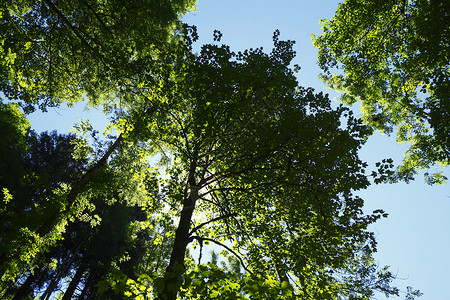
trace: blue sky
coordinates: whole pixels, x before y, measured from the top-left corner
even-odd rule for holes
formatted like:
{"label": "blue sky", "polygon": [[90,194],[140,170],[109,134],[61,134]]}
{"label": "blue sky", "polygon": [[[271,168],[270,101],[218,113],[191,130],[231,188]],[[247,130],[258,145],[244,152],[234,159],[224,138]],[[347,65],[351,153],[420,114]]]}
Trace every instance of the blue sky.
{"label": "blue sky", "polygon": [[[404,290],[410,285],[424,292],[423,300],[446,299],[446,286],[449,282],[450,258],[450,190],[448,185],[430,187],[425,184],[422,176],[418,176],[416,181],[409,184],[402,183],[391,185],[374,185],[358,194],[365,200],[365,210],[368,214],[375,209],[381,208],[389,213],[389,217],[380,221],[371,228],[376,233],[379,245],[376,258],[380,265],[390,265],[394,273],[407,280],[399,280],[395,283]],[[312,45],[311,34],[321,32],[320,19],[333,17],[339,1],[329,0],[314,1],[296,0],[263,1],[253,0],[239,1],[199,0],[196,12],[189,13],[184,19],[187,23],[197,26],[200,39],[196,46],[213,41],[213,32],[216,28],[223,33],[222,41],[236,51],[263,46],[266,51],[270,51],[272,46],[272,37],[274,30],[279,29],[281,33],[280,39],[289,39],[297,41],[295,48],[297,55],[294,62],[302,67],[297,76],[301,85],[315,88],[317,92],[322,91],[334,98],[337,94],[327,89],[318,79],[317,52]],[[64,107],[52,109],[46,114],[35,113],[29,116],[33,128],[39,131],[56,129],[60,132],[67,132],[80,117],[90,120],[94,127],[101,131],[106,127],[106,119],[95,109],[84,113],[81,104],[75,108]],[[396,163],[400,161],[407,146],[395,144],[395,136],[384,136],[377,134],[370,139],[361,152],[361,158],[369,163],[369,168],[375,168],[374,163],[384,158],[392,157]],[[450,179],[450,169],[446,168],[445,173]],[[358,108],[354,109],[358,117]]]}

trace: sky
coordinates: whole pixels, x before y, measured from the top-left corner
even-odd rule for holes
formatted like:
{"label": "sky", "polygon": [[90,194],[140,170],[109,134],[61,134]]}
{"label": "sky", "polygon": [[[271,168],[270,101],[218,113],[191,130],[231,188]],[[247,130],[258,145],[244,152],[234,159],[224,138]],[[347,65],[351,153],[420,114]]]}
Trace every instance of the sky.
{"label": "sky", "polygon": [[[378,250],[375,257],[380,266],[389,265],[391,269],[400,279],[394,283],[403,290],[409,285],[424,292],[423,300],[447,299],[446,288],[450,278],[448,271],[450,267],[450,192],[449,185],[437,186],[429,186],[424,183],[423,176],[418,176],[415,182],[408,183],[374,185],[358,193],[365,201],[364,212],[369,213],[378,208],[384,209],[390,216],[386,219],[381,220],[369,228],[377,234]],[[256,0],[198,0],[197,11],[188,13],[183,20],[191,25],[196,25],[200,38],[196,45],[196,50],[204,43],[212,43],[214,29],[220,30],[223,34],[221,42],[227,44],[235,51],[262,46],[267,51],[271,51],[273,32],[277,29],[281,31],[280,39],[296,40],[297,57],[292,61],[303,69],[297,74],[300,85],[330,94],[331,99],[338,97],[336,93],[327,89],[318,78],[320,70],[316,63],[317,59],[317,52],[312,44],[311,33],[321,34],[320,18],[332,18],[339,2],[334,0],[309,1],[303,0],[280,0],[276,1]],[[92,124],[101,131],[107,126],[106,118],[97,110],[83,111],[83,104],[73,108],[63,107],[50,109],[47,114],[33,113],[29,117],[32,127],[37,131],[57,129],[61,133],[69,131],[78,118],[89,119]],[[366,144],[360,153],[361,158],[369,163],[368,175],[375,166],[375,162],[380,161],[384,158],[393,158],[396,163],[400,162],[408,145],[400,145],[395,142],[395,135],[389,136],[375,134]],[[450,167],[443,171],[450,179]],[[355,114],[361,116],[356,106]],[[383,294],[378,299],[384,299]]]}

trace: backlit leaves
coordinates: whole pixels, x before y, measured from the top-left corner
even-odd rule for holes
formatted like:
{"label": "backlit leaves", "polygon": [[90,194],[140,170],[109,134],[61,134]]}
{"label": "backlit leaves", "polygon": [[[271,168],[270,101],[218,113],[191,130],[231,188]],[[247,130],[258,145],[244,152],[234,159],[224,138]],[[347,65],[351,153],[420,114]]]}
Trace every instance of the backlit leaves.
{"label": "backlit leaves", "polygon": [[[336,13],[332,20],[322,20],[323,32],[320,37],[313,37],[314,44],[319,50],[319,64],[325,73],[320,76],[331,88],[343,92],[340,99],[349,105],[361,100],[362,119],[372,127],[386,133],[392,132],[394,128],[398,128],[397,141],[401,143],[407,142],[412,144],[402,164],[396,171],[396,179],[410,181],[418,171],[438,164],[444,166],[448,165],[450,156],[448,124],[450,123],[448,102],[449,96],[449,42],[448,26],[441,26],[449,22],[449,4],[445,1],[427,1],[417,0],[401,1],[385,0],[381,1],[363,0],[349,0],[340,4]],[[436,178],[443,178],[442,174],[436,174]],[[440,179],[428,183],[441,183]]]}

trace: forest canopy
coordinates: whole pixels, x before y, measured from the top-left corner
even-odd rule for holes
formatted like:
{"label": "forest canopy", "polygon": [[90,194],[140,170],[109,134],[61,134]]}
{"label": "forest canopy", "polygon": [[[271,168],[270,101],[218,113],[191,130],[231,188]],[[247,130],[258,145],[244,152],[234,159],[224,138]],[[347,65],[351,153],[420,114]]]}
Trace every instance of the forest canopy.
{"label": "forest canopy", "polygon": [[[5,299],[167,299],[373,299],[376,292],[399,297],[400,290],[391,284],[396,276],[386,267],[379,268],[373,257],[377,243],[368,226],[388,215],[380,208],[368,214],[363,213],[363,200],[355,193],[368,187],[371,182],[358,152],[373,131],[344,106],[334,106],[327,95],[300,85],[295,75],[299,67],[292,66],[294,41],[280,39],[278,30],[273,33],[273,49],[267,53],[261,48],[233,52],[229,46],[220,43],[221,32],[214,32],[214,43],[203,45],[198,53],[191,49],[198,37],[196,29],[181,22],[180,17],[194,6],[195,1],[40,1],[24,0],[1,2],[0,87],[7,101],[1,103],[0,186],[2,190],[0,236],[0,298]],[[71,134],[32,131],[25,112],[85,100],[92,106],[102,105],[111,122],[108,134],[102,136],[89,122],[79,121]],[[211,245],[227,259],[220,263],[214,251],[209,262],[201,261]],[[419,291],[407,289],[407,300],[422,295]],[[198,258],[190,254],[194,247]]]}

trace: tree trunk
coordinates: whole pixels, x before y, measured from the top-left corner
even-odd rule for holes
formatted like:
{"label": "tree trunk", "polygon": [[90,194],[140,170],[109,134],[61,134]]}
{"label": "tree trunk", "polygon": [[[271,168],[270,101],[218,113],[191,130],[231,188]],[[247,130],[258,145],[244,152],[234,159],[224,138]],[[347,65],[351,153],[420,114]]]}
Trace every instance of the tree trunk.
{"label": "tree trunk", "polygon": [[188,178],[188,182],[190,189],[189,195],[184,199],[178,227],[176,231],[174,243],[168,267],[166,269],[164,276],[164,283],[162,292],[158,296],[157,300],[176,300],[179,289],[180,289],[182,276],[185,272],[185,268],[184,261],[186,249],[190,241],[190,228],[192,216],[195,206],[196,201],[198,198],[198,192],[199,188],[195,181],[196,160],[194,159],[191,166]]}
{"label": "tree trunk", "polygon": [[53,278],[52,279],[47,287],[47,288],[40,298],[41,299],[45,300],[49,299],[51,295],[56,287],[60,279],[59,276],[56,276]]}
{"label": "tree trunk", "polygon": [[33,288],[32,290],[31,285],[37,277],[37,274],[39,274],[40,270],[35,270],[34,273],[29,275],[26,280],[14,294],[12,300],[18,300],[26,298],[29,295],[33,292]]}
{"label": "tree trunk", "polygon": [[86,269],[87,265],[82,261],[76,272],[69,285],[62,298],[62,300],[70,300],[72,297]]}
{"label": "tree trunk", "polygon": [[89,274],[88,278],[86,278],[83,289],[81,293],[78,297],[79,300],[87,299],[88,290],[91,283],[92,278],[93,277]]}

